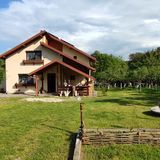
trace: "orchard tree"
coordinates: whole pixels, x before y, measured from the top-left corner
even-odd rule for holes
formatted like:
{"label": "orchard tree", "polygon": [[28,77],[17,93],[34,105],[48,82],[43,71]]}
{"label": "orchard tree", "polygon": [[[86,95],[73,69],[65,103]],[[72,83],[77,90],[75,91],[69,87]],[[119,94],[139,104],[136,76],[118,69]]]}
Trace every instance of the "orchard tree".
{"label": "orchard tree", "polygon": [[104,83],[108,83],[120,80],[120,81],[125,79],[127,74],[128,66],[127,64],[122,58],[111,55],[106,54],[102,53],[98,52],[100,51],[96,51],[91,55],[94,56],[97,60],[97,62],[92,66],[96,68],[96,73],[94,75],[99,82]]}

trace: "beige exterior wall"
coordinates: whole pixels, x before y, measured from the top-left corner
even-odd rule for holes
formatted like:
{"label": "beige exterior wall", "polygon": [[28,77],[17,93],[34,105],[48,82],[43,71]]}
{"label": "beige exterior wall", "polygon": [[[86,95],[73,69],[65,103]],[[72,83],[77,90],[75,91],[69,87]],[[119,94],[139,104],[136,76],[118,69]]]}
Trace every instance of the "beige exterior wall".
{"label": "beige exterior wall", "polygon": [[85,56],[78,53],[72,49],[71,49],[68,47],[63,45],[63,52],[66,53],[72,57],[77,56],[77,60],[79,60],[86,64],[89,64],[89,58]]}
{"label": "beige exterior wall", "polygon": [[[41,46],[40,47],[40,42],[45,40],[45,38],[43,38],[41,39],[36,41],[27,47],[21,50],[20,50],[14,54],[13,54],[6,59],[6,92],[9,93],[14,93],[19,90],[15,88],[15,83],[18,83],[19,79],[18,74],[27,74],[38,68],[43,65],[43,64],[39,65],[35,64],[36,65],[29,64],[31,65],[25,65],[21,62],[24,60],[26,60],[26,51],[39,50],[43,51],[42,52],[42,58],[44,61],[44,65],[45,64],[49,62],[54,59],[57,59],[61,61],[62,59],[60,56],[55,53],[55,54],[51,51]],[[30,92],[34,92],[35,88],[34,87],[30,87],[24,88],[26,87],[21,87],[20,90],[26,93]]]}

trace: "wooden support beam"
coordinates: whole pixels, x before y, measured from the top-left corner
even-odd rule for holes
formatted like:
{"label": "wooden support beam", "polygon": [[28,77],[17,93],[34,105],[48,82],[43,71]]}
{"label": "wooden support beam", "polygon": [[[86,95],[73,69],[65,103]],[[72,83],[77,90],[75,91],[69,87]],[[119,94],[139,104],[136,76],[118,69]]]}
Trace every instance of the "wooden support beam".
{"label": "wooden support beam", "polygon": [[39,89],[38,85],[38,81],[39,79],[38,75],[34,75],[35,79],[35,85],[36,83],[35,87],[36,85],[35,90],[35,95],[38,96]]}
{"label": "wooden support beam", "polygon": [[43,71],[41,75],[42,87],[42,92],[44,89],[44,76]]}

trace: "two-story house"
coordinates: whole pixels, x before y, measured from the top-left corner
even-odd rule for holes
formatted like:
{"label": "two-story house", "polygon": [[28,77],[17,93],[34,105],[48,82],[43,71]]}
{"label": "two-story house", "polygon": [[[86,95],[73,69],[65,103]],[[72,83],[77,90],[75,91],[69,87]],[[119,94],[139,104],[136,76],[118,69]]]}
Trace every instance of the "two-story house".
{"label": "two-story house", "polygon": [[90,62],[95,63],[96,59],[90,55],[80,50],[71,44],[51,34],[46,31],[42,31],[17,46],[6,52],[0,55],[0,59],[5,59],[5,67],[6,73],[5,78],[5,87],[6,93],[52,93],[59,94],[64,92],[62,91],[70,90],[72,95],[73,90],[77,92],[79,96],[80,95],[92,95],[94,90],[94,82],[95,78],[91,76],[91,73],[95,71],[95,68],[91,67]]}

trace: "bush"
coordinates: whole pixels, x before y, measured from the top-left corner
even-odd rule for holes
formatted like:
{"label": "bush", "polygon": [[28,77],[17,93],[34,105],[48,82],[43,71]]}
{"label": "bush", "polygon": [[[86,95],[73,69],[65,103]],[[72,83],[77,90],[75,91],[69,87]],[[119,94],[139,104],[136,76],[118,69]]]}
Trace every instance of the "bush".
{"label": "bush", "polygon": [[107,94],[108,88],[106,87],[102,87],[101,90],[102,96],[106,96]]}

